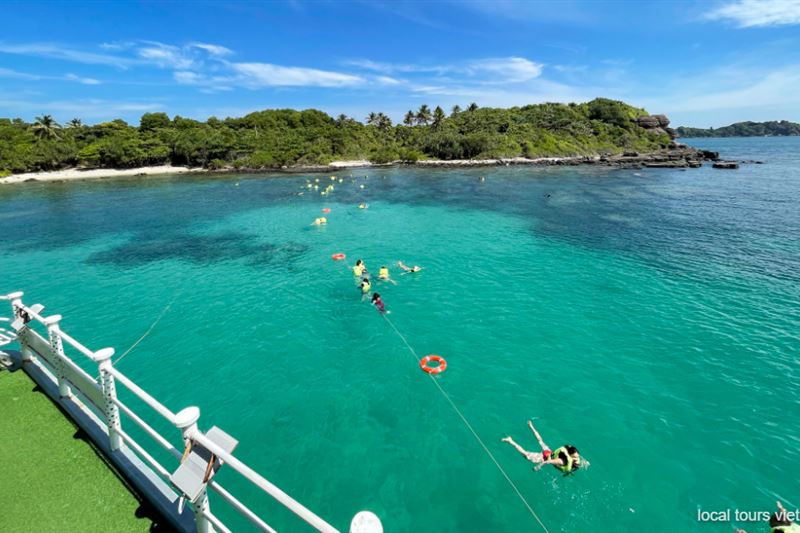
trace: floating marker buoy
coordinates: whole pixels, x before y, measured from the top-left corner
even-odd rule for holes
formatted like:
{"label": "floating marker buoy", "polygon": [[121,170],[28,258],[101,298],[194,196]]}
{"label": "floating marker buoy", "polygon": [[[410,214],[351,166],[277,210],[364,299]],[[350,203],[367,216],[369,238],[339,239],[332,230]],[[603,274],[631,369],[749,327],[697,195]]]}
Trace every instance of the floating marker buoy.
{"label": "floating marker buoy", "polygon": [[331,256],[331,258],[336,261],[341,260],[342,260],[346,259],[346,255],[343,253],[336,253]]}
{"label": "floating marker buoy", "polygon": [[323,208],[322,211],[323,213],[327,214],[331,212],[331,209],[329,208]]}
{"label": "floating marker buoy", "polygon": [[[443,372],[446,370],[447,366],[445,359],[438,355],[427,355],[420,360],[420,368],[425,372],[429,374],[438,374]],[[427,366],[430,361],[438,362],[438,366],[433,367]]]}

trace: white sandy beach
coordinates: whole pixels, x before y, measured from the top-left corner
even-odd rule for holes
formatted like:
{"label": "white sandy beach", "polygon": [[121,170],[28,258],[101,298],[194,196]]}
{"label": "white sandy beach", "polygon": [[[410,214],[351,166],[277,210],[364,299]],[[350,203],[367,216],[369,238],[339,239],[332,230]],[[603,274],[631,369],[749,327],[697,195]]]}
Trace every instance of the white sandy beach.
{"label": "white sandy beach", "polygon": [[113,177],[122,177],[179,174],[191,172],[207,172],[201,168],[192,168],[164,165],[121,170],[111,169],[99,169],[83,170],[75,168],[55,171],[16,174],[0,179],[0,184],[11,184],[32,181],[48,181],[94,179]]}

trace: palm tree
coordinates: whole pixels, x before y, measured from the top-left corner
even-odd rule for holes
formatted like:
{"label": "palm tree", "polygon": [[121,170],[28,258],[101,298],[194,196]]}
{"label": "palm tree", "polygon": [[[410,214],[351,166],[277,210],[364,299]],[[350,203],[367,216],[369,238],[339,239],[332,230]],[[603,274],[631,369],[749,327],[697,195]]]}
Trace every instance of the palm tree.
{"label": "palm tree", "polygon": [[433,112],[433,116],[432,123],[433,127],[438,127],[442,122],[445,118],[445,114],[443,110],[440,106],[437,106]]}
{"label": "palm tree", "polygon": [[365,122],[369,125],[377,125],[378,123],[378,113],[372,112],[370,112]]}
{"label": "palm tree", "polygon": [[68,122],[67,125],[68,128],[80,128],[83,126],[82,121],[80,118],[74,118]]}
{"label": "palm tree", "polygon": [[429,108],[426,104],[420,105],[420,107],[416,115],[416,120],[418,124],[426,125],[430,122],[431,118],[431,113]]}
{"label": "palm tree", "polygon": [[405,125],[409,126],[413,126],[413,125],[415,121],[415,115],[413,111],[409,110],[406,114],[403,121]]}
{"label": "palm tree", "polygon": [[377,114],[376,123],[379,129],[386,130],[392,126],[392,122],[390,118],[386,115],[381,112]]}
{"label": "palm tree", "polygon": [[458,106],[457,104],[452,107],[451,116],[454,116],[460,113],[462,110],[459,105]]}
{"label": "palm tree", "polygon": [[472,112],[473,112],[478,109],[478,105],[474,102],[473,102],[468,106],[467,111]]}
{"label": "palm tree", "polygon": [[341,126],[347,123],[348,119],[347,115],[343,114],[341,114],[337,117],[336,121],[337,125]]}
{"label": "palm tree", "polygon": [[40,139],[48,138],[51,139],[58,139],[58,131],[61,127],[51,115],[44,115],[40,117],[36,117],[36,120],[31,128],[35,136]]}

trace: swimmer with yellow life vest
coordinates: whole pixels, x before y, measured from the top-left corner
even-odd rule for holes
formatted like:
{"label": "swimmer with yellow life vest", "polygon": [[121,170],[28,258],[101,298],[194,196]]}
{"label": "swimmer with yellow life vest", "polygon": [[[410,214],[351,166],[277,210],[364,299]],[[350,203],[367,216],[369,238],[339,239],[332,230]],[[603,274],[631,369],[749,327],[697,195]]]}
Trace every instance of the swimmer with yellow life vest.
{"label": "swimmer with yellow life vest", "polygon": [[368,276],[368,272],[366,267],[362,260],[358,259],[355,264],[352,268],[353,273],[355,277],[362,277],[366,275]]}
{"label": "swimmer with yellow life vest", "polygon": [[311,225],[317,226],[326,225],[327,221],[327,217],[317,217]]}
{"label": "swimmer with yellow life vest", "polygon": [[379,269],[378,278],[379,280],[386,281],[396,285],[397,283],[393,280],[390,277],[389,271],[388,267],[384,266],[383,266]]}
{"label": "swimmer with yellow life vest", "polygon": [[553,451],[547,446],[531,421],[527,421],[542,450],[542,453],[534,452],[530,452],[524,449],[509,436],[501,440],[510,444],[521,454],[535,465],[536,472],[546,465],[551,465],[561,471],[564,475],[568,475],[580,468],[588,466],[588,462],[581,458],[578,451],[574,446],[568,445],[564,445]]}
{"label": "swimmer with yellow life vest", "polygon": [[359,285],[362,295],[362,301],[368,297],[371,290],[371,284],[369,278],[364,277]]}

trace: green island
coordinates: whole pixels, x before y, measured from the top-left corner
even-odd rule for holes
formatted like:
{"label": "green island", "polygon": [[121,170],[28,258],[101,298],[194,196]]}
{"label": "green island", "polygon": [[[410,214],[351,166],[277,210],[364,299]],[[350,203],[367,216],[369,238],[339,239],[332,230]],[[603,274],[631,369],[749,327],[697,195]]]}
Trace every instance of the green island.
{"label": "green island", "polygon": [[800,124],[784,120],[779,121],[755,122],[750,121],[738,122],[724,127],[703,129],[705,128],[679,127],[676,130],[680,137],[745,137],[768,136],[796,136],[800,135]]}
{"label": "green island", "polygon": [[335,118],[321,111],[310,109],[301,111],[286,109],[257,111],[240,118],[210,118],[203,122],[178,116],[171,118],[164,112],[143,114],[137,128],[120,119],[88,126],[76,118],[61,126],[49,115],[40,116],[33,124],[19,119],[0,119],[0,177],[14,173],[50,171],[74,167],[90,169],[125,169],[156,165],[175,165],[213,169],[272,169],[299,166],[325,165],[333,161],[350,160],[367,160],[373,163],[414,162],[421,160],[473,160],[516,157],[529,158],[613,155],[627,152],[652,153],[669,148],[675,131],[666,127],[670,122],[662,115],[649,115],[646,111],[615,100],[598,98],[586,103],[548,103],[508,108],[481,108],[473,103],[463,110],[457,105],[447,115],[441,107],[431,109],[426,105],[407,113],[402,124],[394,124],[385,113],[370,113],[365,124],[343,114]]}

